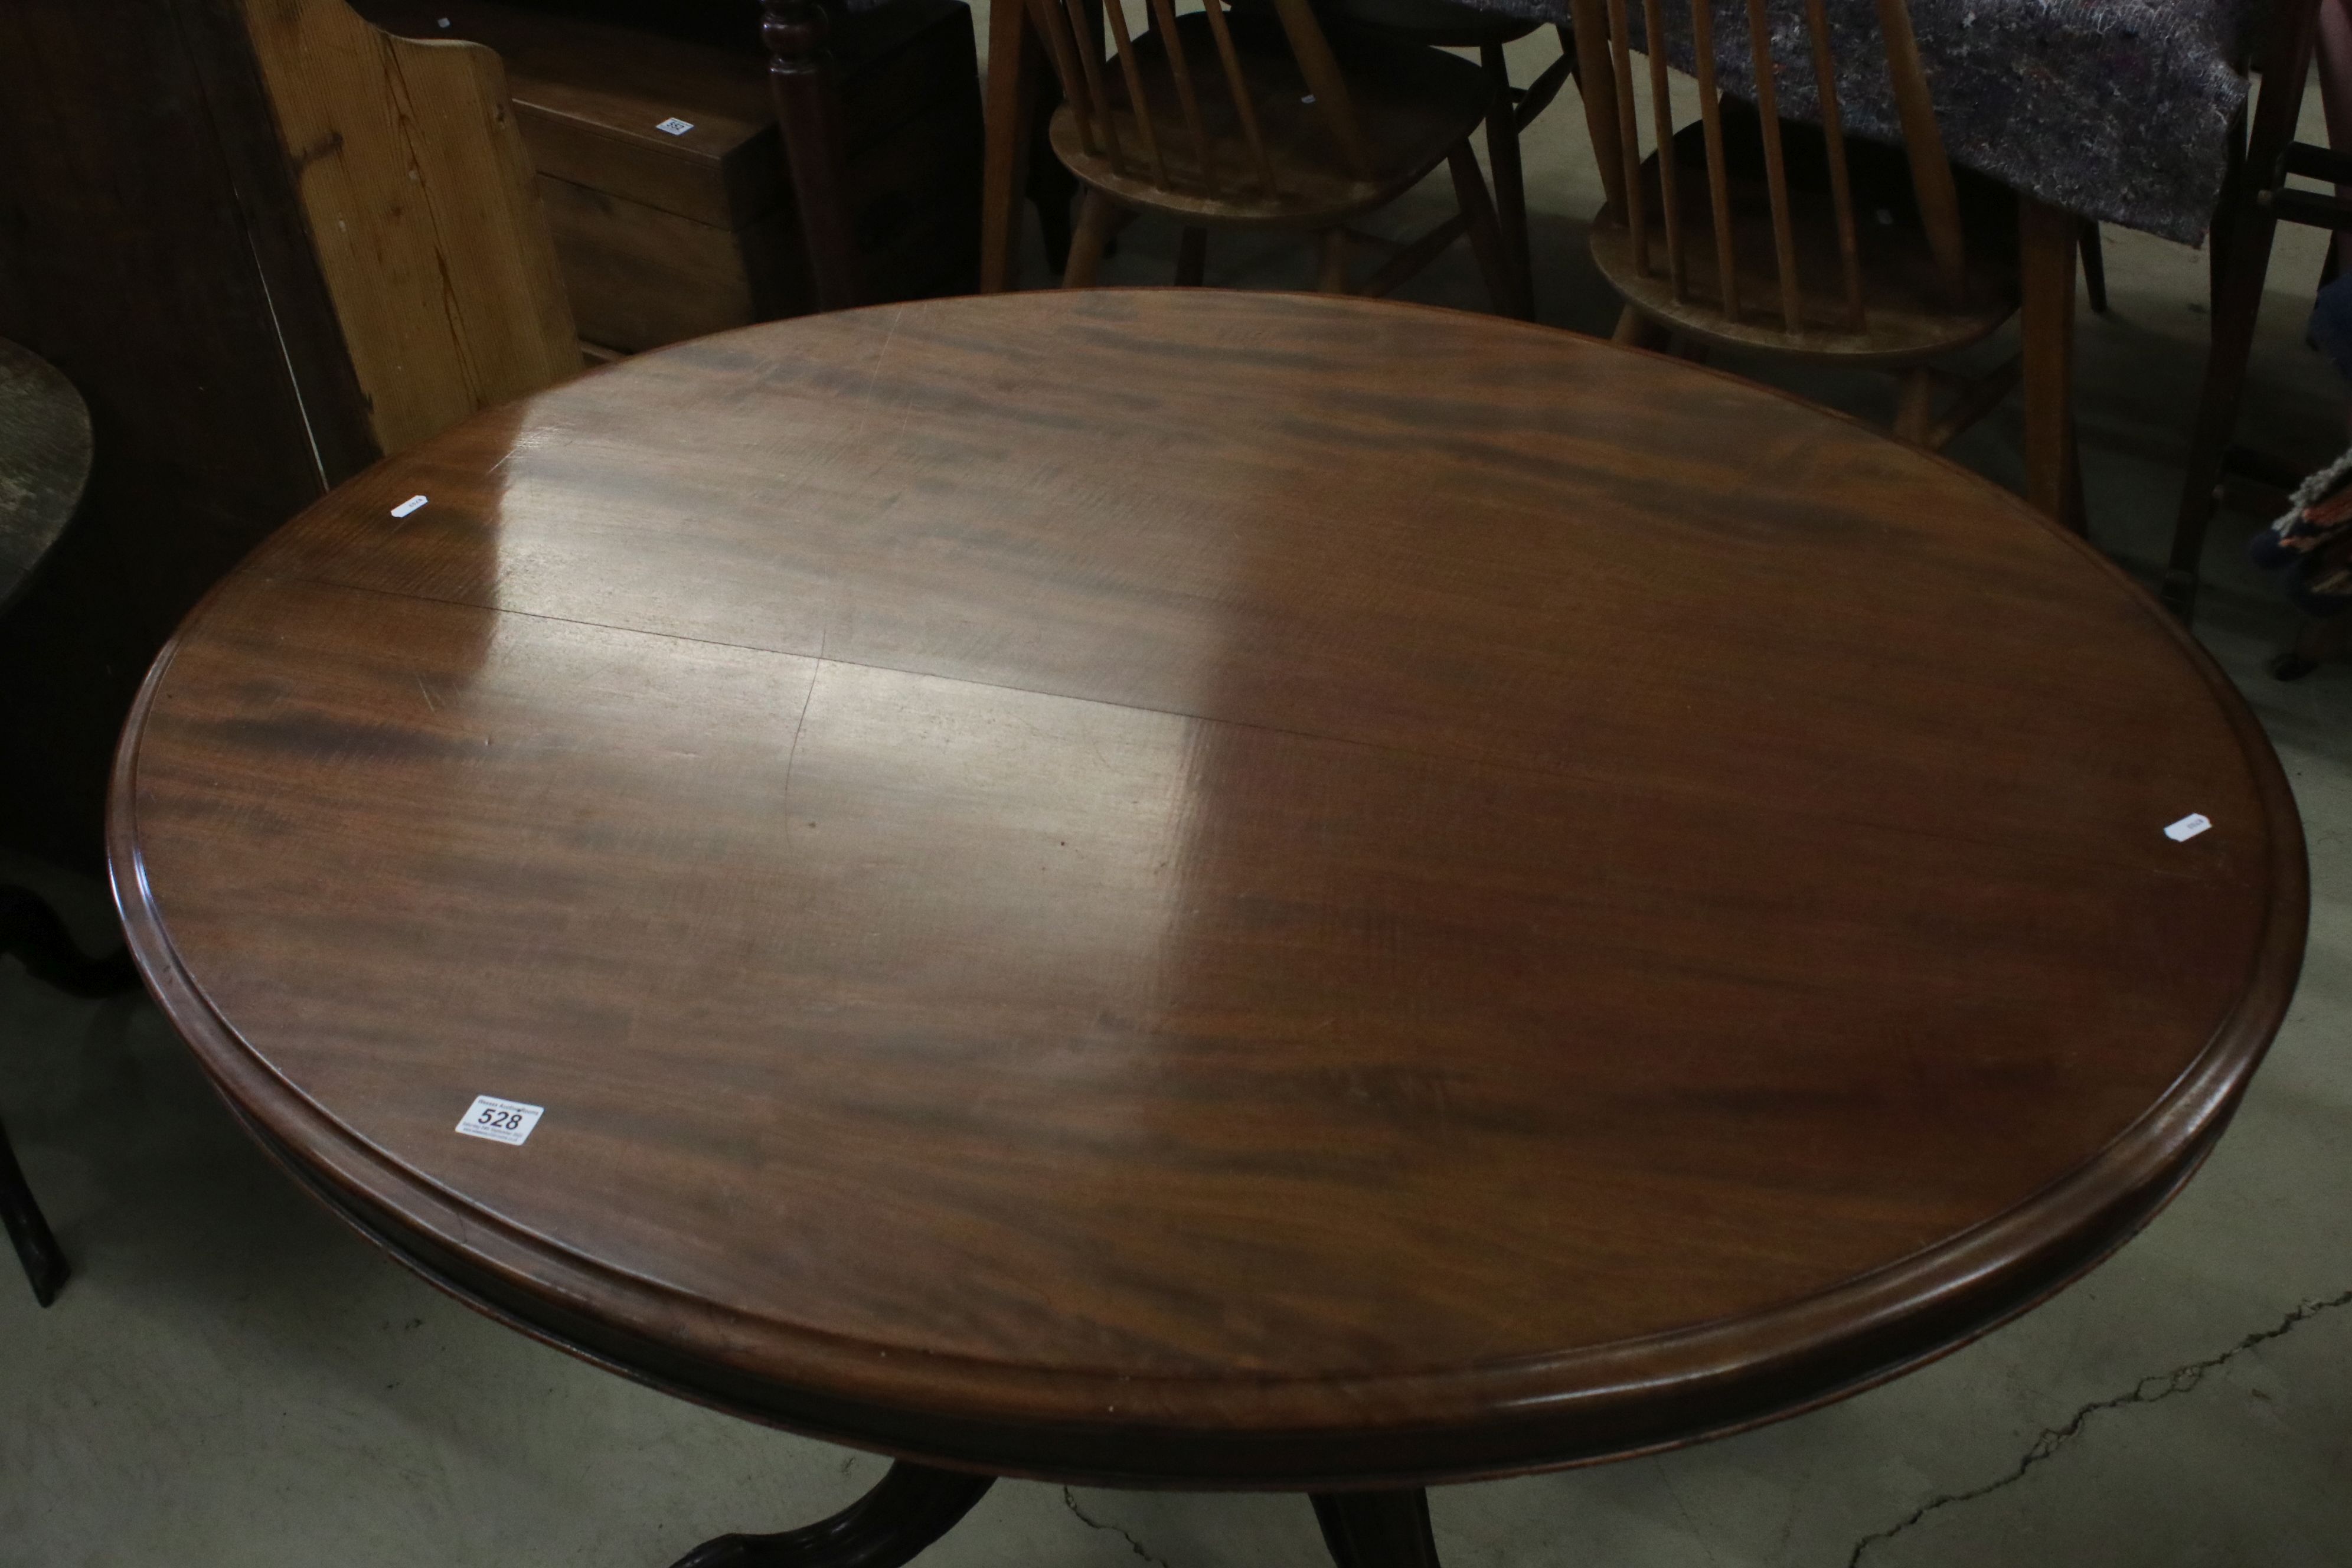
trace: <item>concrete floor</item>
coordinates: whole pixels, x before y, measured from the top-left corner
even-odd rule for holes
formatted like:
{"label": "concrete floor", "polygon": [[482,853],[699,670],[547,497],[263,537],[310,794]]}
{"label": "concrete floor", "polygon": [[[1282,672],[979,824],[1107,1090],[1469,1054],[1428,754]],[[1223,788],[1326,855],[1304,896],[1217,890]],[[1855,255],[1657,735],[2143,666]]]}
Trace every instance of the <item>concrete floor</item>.
{"label": "concrete floor", "polygon": [[[652,1394],[541,1347],[444,1299],[330,1221],[241,1138],[157,1015],[142,1001],[76,1004],[42,990],[0,965],[0,1109],[79,1274],[47,1313],[0,1267],[0,1565],[283,1568],[572,1564],[656,1568],[710,1533],[800,1523],[846,1500],[880,1472],[877,1458],[752,1426]],[[2282,752],[2305,816],[2315,889],[2310,951],[2296,1006],[2227,1139],[2191,1189],[2100,1272],[2021,1321],[1894,1385],[1761,1431],[1667,1456],[1570,1474],[1443,1489],[1432,1504],[1450,1568],[1791,1564],[1835,1568],[2053,1563],[2288,1565],[2352,1563],[2352,664],[2283,687],[2261,670],[2291,617],[2235,560],[2251,515],[2216,529],[2200,634],[2239,681]],[[2146,578],[2165,547],[2204,332],[2202,258],[2179,247],[2110,231],[2111,316],[2083,322],[2081,405],[2094,537]],[[1283,1497],[1120,1494],[1005,1483],[921,1563],[928,1568],[1307,1567],[1325,1561],[1305,1503]],[[2297,340],[2318,248],[2300,231],[2283,243],[2247,420],[2285,456],[2315,464],[2342,439],[2346,391]],[[1591,330],[1614,314],[1582,259],[1581,224],[1598,198],[1572,96],[1544,122],[1528,153],[1546,318]],[[1279,285],[1305,279],[1298,251],[1236,245],[1213,254],[1215,280]],[[2003,480],[2019,469],[2014,408],[1972,434],[1960,455]],[[1161,280],[1174,240],[1139,225],[1109,270],[1113,279]],[[4,862],[0,873],[43,881],[99,940],[108,917],[94,886]],[[1458,254],[1412,290],[1417,299],[1475,304],[1474,278]],[[1830,377],[1809,390],[1858,411],[1885,410],[1884,384]],[[1443,215],[1445,197],[1431,191],[1398,229]],[[1522,47],[1521,80],[1542,63],[1541,38]]]}

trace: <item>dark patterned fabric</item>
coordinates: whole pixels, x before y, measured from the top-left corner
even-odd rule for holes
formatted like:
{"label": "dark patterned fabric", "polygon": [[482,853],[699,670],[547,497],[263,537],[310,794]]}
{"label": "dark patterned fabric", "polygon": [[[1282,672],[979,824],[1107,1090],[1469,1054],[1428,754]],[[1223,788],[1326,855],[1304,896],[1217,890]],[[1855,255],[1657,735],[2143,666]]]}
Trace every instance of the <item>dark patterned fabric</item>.
{"label": "dark patterned fabric", "polygon": [[[2256,11],[2249,0],[1912,0],[1911,15],[1948,151],[1955,161],[2062,208],[2192,244],[2206,232],[2221,182],[2229,123],[2246,97],[2247,80],[2233,66]],[[1839,71],[1838,98],[1848,132],[1900,142],[1874,0],[1825,0]],[[1801,0],[1768,0],[1775,83],[1784,116],[1812,119],[1819,110]],[[1727,92],[1752,99],[1754,78],[1745,6],[1717,0],[1714,9],[1719,86]],[[1551,22],[1569,21],[1569,0],[1474,0],[1483,8]],[[1689,0],[1665,0],[1671,61],[1690,68]],[[1642,0],[1627,0],[1638,39]]]}

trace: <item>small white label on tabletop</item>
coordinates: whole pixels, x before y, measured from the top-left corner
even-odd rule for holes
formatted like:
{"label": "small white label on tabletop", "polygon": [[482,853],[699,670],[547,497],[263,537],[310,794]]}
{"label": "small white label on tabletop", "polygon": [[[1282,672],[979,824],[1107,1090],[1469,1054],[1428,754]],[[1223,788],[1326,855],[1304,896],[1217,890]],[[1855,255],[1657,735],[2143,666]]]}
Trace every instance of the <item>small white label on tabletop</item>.
{"label": "small white label on tabletop", "polygon": [[2210,819],[2201,814],[2193,813],[2168,825],[2164,830],[2167,837],[2177,842],[2183,842],[2208,830],[2212,825]]}
{"label": "small white label on tabletop", "polygon": [[1312,93],[1302,96],[1300,100],[1302,104],[1307,104],[1310,105],[1316,103],[1316,97]]}
{"label": "small white label on tabletop", "polygon": [[421,494],[412,497],[391,510],[391,515],[395,518],[404,518],[427,504],[427,497]]}
{"label": "small white label on tabletop", "polygon": [[682,135],[693,129],[693,123],[681,119],[674,117],[659,122],[656,128],[673,136]]}
{"label": "small white label on tabletop", "polygon": [[524,1143],[543,1113],[543,1108],[481,1095],[475,1100],[456,1129],[457,1132],[515,1145]]}

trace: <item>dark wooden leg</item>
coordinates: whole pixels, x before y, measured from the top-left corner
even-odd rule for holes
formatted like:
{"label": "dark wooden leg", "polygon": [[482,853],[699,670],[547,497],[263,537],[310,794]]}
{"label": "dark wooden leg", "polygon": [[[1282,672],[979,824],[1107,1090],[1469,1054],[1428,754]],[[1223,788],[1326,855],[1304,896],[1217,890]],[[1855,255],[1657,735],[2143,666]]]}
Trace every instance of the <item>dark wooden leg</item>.
{"label": "dark wooden leg", "polygon": [[[1038,92],[1035,110],[1031,118],[1031,153],[1027,164],[1026,194],[1036,208],[1048,266],[1056,276],[1066,269],[1072,239],[1076,204],[1081,193],[1080,184],[1053,150],[1046,132],[1059,100],[1051,90]],[[1049,89],[1053,84],[1050,76],[1033,73]]]}
{"label": "dark wooden leg", "polygon": [[706,1542],[677,1562],[673,1568],[899,1568],[950,1531],[991,1488],[994,1478],[944,1471],[899,1460],[870,1491],[839,1513],[798,1531],[765,1535],[730,1534]]}
{"label": "dark wooden leg", "polygon": [[981,292],[991,293],[1010,289],[1018,277],[1019,215],[1028,169],[1040,63],[1036,58],[1040,47],[1033,32],[1025,5],[1018,0],[1003,0],[991,7],[986,100],[982,227]]}
{"label": "dark wooden leg", "polygon": [[45,1308],[51,1304],[70,1273],[68,1265],[37,1204],[6,1137],[5,1128],[0,1128],[0,1218],[24,1268],[37,1303]]}
{"label": "dark wooden leg", "polygon": [[1933,373],[1922,366],[1915,366],[1897,373],[1897,395],[1893,430],[1897,438],[1914,445],[1926,446],[1934,422],[1934,400],[1937,385]]}
{"label": "dark wooden leg", "polygon": [[2283,178],[2283,161],[2293,140],[2315,39],[2316,5],[2294,3],[2272,21],[2278,37],[2263,65],[2261,90],[2244,157],[2224,191],[2228,207],[2215,226],[2217,278],[2209,353],[2187,462],[2170,556],[2159,591],[2165,603],[2185,624],[2193,616],[2206,533],[2216,505],[2254,334],[2276,224],[2272,207],[2261,197]]}
{"label": "dark wooden leg", "polygon": [[1671,336],[1665,329],[1644,316],[1630,303],[1622,308],[1619,322],[1612,333],[1612,341],[1621,344],[1664,353],[1671,342]]}
{"label": "dark wooden leg", "polygon": [[825,41],[831,23],[818,0],[764,0],[763,37],[771,53],[770,79],[817,307],[821,310],[841,310],[860,303],[861,270],[848,200],[847,152],[836,71]]}
{"label": "dark wooden leg", "polygon": [[2277,680],[2298,680],[2343,650],[2352,639],[2352,612],[2323,619],[2306,618],[2292,647],[2273,658],[2269,669]]}
{"label": "dark wooden leg", "polygon": [[1175,279],[1177,286],[1198,287],[1204,281],[1208,234],[1204,227],[1188,226],[1181,231]]}
{"label": "dark wooden leg", "polygon": [[2064,510],[2061,519],[2071,531],[2087,536],[2087,507],[2079,437],[2079,424],[2070,418],[2067,431]]}
{"label": "dark wooden leg", "polygon": [[1527,216],[1518,121],[1503,47],[1490,40],[1481,45],[1481,57],[1493,97],[1486,119],[1486,140],[1502,250],[1514,279],[1515,300],[1511,312],[1528,320],[1534,320],[1531,253]]}
{"label": "dark wooden leg", "polygon": [[[0,957],[17,956],[35,978],[77,996],[94,997],[114,994],[137,985],[136,969],[126,950],[94,960],[83,954],[54,910],[30,889],[0,884]],[[70,1272],[66,1259],[36,1202],[4,1130],[0,1128],[0,1216],[41,1307],[49,1306]]]}
{"label": "dark wooden leg", "polygon": [[1555,32],[1570,73],[1578,85],[1580,93],[1582,89],[1581,71],[1573,30],[1570,25],[1563,23],[1556,26]]}
{"label": "dark wooden leg", "polygon": [[2079,242],[2082,267],[2089,306],[2094,313],[2105,315],[2108,309],[2102,237],[2098,221],[2084,217],[2080,223]]}
{"label": "dark wooden leg", "polygon": [[1350,242],[1345,229],[1332,228],[1322,232],[1318,240],[1318,265],[1316,289],[1320,292],[1346,294],[1350,292],[1349,271]]}
{"label": "dark wooden leg", "polygon": [[1338,1568],[1438,1568],[1439,1563],[1432,1531],[1425,1490],[1412,1489],[1382,1492],[1314,1494],[1311,1500],[1328,1548]]}
{"label": "dark wooden leg", "polygon": [[1514,273],[1505,255],[1505,247],[1486,184],[1466,142],[1449,153],[1449,167],[1461,210],[1467,222],[1470,240],[1494,308],[1501,313],[1517,314],[1517,287]]}
{"label": "dark wooden leg", "polygon": [[2052,519],[2065,522],[2069,512],[2067,468],[2072,415],[2072,359],[2078,218],[2063,209],[2021,195],[2021,268],[2023,297],[2021,314],[2025,428],[2026,498]]}
{"label": "dark wooden leg", "polygon": [[2221,309],[2222,286],[2228,261],[2228,245],[2240,201],[2243,199],[2246,163],[2247,110],[2242,103],[2231,123],[2227,145],[2224,177],[2208,237],[2209,268],[2209,316],[2218,316]]}
{"label": "dark wooden leg", "polygon": [[1088,188],[1082,198],[1077,226],[1062,281],[1065,288],[1086,288],[1093,285],[1109,237],[1117,226],[1118,210],[1110,199],[1098,191]]}

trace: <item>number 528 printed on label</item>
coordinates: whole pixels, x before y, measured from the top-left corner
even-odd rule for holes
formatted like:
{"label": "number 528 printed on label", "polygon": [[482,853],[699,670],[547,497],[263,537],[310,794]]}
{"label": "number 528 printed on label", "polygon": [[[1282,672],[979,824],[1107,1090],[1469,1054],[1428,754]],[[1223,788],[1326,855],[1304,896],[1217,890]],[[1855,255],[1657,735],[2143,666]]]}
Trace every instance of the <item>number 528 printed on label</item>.
{"label": "number 528 printed on label", "polygon": [[515,1145],[523,1143],[542,1116],[544,1108],[481,1095],[476,1099],[456,1128],[457,1132]]}

